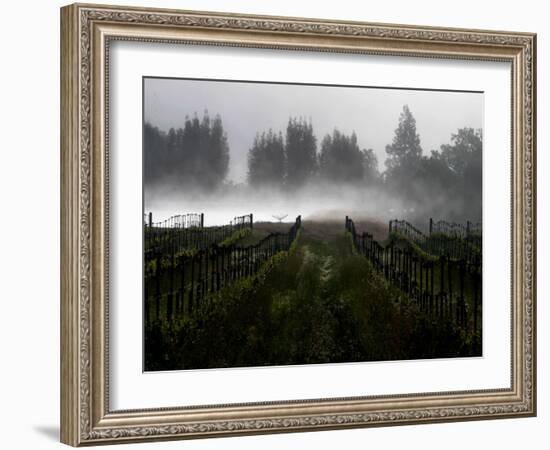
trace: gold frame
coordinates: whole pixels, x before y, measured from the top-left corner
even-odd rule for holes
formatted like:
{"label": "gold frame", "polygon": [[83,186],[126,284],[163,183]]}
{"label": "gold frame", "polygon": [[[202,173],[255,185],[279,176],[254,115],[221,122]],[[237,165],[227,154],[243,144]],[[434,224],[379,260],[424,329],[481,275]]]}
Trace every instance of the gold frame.
{"label": "gold frame", "polygon": [[[536,121],[536,34],[526,33],[442,28],[216,13],[75,4],[61,8],[61,441],[74,446],[167,439],[207,437],[480,419],[528,416],[536,415],[536,337],[535,333],[536,263]],[[380,397],[261,403],[211,407],[126,411],[110,411],[108,396],[108,302],[106,297],[108,244],[106,231],[108,199],[106,195],[108,151],[107,73],[109,42],[115,39],[167,42],[202,43],[214,45],[445,58],[509,61],[512,67],[512,237],[512,382],[509,389],[416,394]]]}

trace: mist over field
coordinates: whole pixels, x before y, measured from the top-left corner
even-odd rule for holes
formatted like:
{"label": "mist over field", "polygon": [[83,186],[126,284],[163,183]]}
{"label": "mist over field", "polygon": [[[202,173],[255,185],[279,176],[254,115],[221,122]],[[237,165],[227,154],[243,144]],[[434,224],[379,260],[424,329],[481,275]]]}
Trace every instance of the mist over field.
{"label": "mist over field", "polygon": [[301,215],[304,220],[344,222],[346,214],[356,220],[369,220],[387,223],[390,219],[405,218],[412,222],[425,227],[429,218],[449,218],[459,221],[467,217],[477,221],[477,211],[467,212],[467,208],[459,198],[454,201],[435,195],[426,204],[412,204],[386,192],[382,187],[359,187],[355,185],[341,184],[309,185],[292,192],[270,188],[257,189],[242,184],[225,186],[221,189],[210,193],[174,190],[169,187],[157,187],[146,190],[145,211],[152,211],[155,222],[164,220],[178,212],[204,212],[204,226],[211,226],[229,223],[233,217],[253,213],[255,222],[277,222],[279,217],[284,216],[283,222],[293,222],[296,216]]}
{"label": "mist over field", "polygon": [[467,92],[439,92],[399,89],[382,89],[164,79],[146,79],[144,102],[144,212],[153,212],[153,222],[159,222],[177,214],[204,213],[204,226],[227,224],[234,217],[252,213],[255,221],[291,222],[300,214],[304,220],[343,221],[346,215],[359,219],[383,222],[393,219],[405,219],[424,229],[430,218],[461,222],[481,220],[482,176],[482,128],[483,94]]}

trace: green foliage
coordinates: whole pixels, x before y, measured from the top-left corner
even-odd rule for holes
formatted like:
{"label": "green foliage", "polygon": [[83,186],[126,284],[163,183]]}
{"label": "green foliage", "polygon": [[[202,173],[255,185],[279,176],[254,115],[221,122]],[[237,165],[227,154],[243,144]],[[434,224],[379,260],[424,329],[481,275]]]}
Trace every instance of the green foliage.
{"label": "green foliage", "polygon": [[447,234],[443,233],[431,233],[428,238],[430,240],[442,243],[447,241],[450,245],[454,243],[458,243],[463,246],[464,246],[467,251],[474,255],[481,257],[482,255],[481,248],[472,242],[468,241],[468,239],[456,236],[451,236]]}
{"label": "green foliage", "polygon": [[145,362],[147,370],[325,363],[479,355],[479,347],[450,322],[429,319],[408,302],[402,293],[377,273],[366,258],[353,253],[349,234],[327,242],[307,235],[301,231],[288,252],[280,252],[268,261],[256,276],[242,279],[204,301],[193,316],[169,323],[156,322],[146,331]]}
{"label": "green foliage", "polygon": [[350,250],[353,255],[358,255],[359,253],[356,246],[353,240],[352,232],[346,231],[345,234],[345,238],[349,246]]}
{"label": "green foliage", "polygon": [[[176,268],[178,267],[182,256],[186,256],[190,257],[202,251],[212,251],[213,246],[217,245],[220,247],[230,247],[251,235],[252,229],[248,227],[237,230],[221,241],[219,243],[210,245],[202,250],[199,248],[187,248],[179,249],[174,252],[174,260],[172,263],[172,254],[169,245],[166,251],[160,255],[161,269],[169,269],[172,265]],[[150,276],[155,274],[157,263],[157,258],[150,258],[145,264],[145,277]],[[225,227],[213,227],[214,231],[208,229],[208,233],[216,233],[218,230],[220,237],[214,240],[215,242],[228,232],[222,228]],[[195,233],[200,236],[204,232],[205,228],[196,228],[198,229],[185,230],[186,232]]]}
{"label": "green foliage", "polygon": [[[412,250],[421,258],[428,261],[436,261],[440,255],[436,255],[428,252],[423,249],[414,241],[407,236],[397,231],[392,231],[388,237],[387,243],[392,243],[406,247]],[[426,246],[430,249],[430,240],[433,243],[437,243],[443,246],[446,240],[450,244],[456,243],[458,241],[465,247],[465,251],[469,251],[472,255],[477,255],[481,257],[481,249],[462,238],[452,236],[442,233],[433,233],[426,237]]]}
{"label": "green foliage", "polygon": [[401,233],[392,230],[388,237],[387,243],[393,243],[407,248],[413,251],[422,259],[426,261],[435,261],[439,258],[435,255],[433,255],[426,252],[415,242],[406,236]]}
{"label": "green foliage", "polygon": [[168,370],[172,369],[222,367],[232,366],[227,358],[242,360],[247,360],[250,345],[242,347],[243,342],[254,342],[254,322],[263,320],[262,310],[255,300],[257,290],[275,266],[280,265],[286,257],[287,252],[280,252],[267,261],[262,268],[255,276],[241,279],[225,289],[204,300],[197,308],[192,317],[186,317],[180,320],[155,322],[145,330],[145,370]]}
{"label": "green foliage", "polygon": [[288,254],[290,255],[294,255],[296,252],[297,251],[300,240],[301,234],[302,234],[302,230],[303,229],[299,228],[296,234],[296,236],[289,249]]}
{"label": "green foliage", "polygon": [[222,247],[230,247],[234,245],[242,239],[246,238],[247,236],[251,235],[252,231],[252,229],[248,227],[235,231],[232,235],[231,235],[220,243],[219,246]]}
{"label": "green foliage", "polygon": [[[157,268],[157,261],[160,261],[161,267],[162,270],[169,269],[172,265],[172,255],[168,253],[163,253],[159,259],[153,258],[147,261],[144,265],[144,277],[146,278],[154,276],[156,272]],[[185,249],[174,253],[174,260],[173,265],[175,268],[179,267],[179,261],[182,256],[191,256],[199,251],[198,249]]]}

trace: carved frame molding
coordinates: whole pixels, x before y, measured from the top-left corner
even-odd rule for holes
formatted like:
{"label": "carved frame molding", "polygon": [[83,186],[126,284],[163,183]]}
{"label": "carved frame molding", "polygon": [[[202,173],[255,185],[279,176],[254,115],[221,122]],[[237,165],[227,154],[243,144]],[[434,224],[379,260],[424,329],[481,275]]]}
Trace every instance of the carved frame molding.
{"label": "carved frame molding", "polygon": [[[62,191],[61,310],[61,439],[73,446],[134,441],[314,430],[334,428],[528,416],[536,414],[535,290],[536,286],[536,190],[535,131],[536,38],[534,34],[334,21],[74,4],[61,9],[61,148]],[[283,49],[448,58],[509,61],[512,66],[512,295],[512,385],[510,389],[300,401],[134,411],[110,411],[108,395],[108,301],[107,297],[108,211],[108,113],[107,102],[109,43],[114,39]]]}

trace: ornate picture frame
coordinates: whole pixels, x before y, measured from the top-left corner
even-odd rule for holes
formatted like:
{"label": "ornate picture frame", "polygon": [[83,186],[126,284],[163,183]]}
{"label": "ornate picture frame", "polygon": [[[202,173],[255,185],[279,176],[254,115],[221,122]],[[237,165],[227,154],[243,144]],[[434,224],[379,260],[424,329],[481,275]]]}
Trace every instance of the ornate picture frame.
{"label": "ornate picture frame", "polygon": [[[75,4],[61,8],[61,441],[72,446],[284,432],[292,432],[375,426],[534,416],[536,411],[536,35],[529,33],[441,28],[218,13]],[[116,41],[199,44],[212,46],[413,57],[473,61],[501,61],[511,64],[511,222],[511,383],[508,388],[366,396],[273,402],[241,403],[199,407],[182,405],[177,407],[133,410],[113,410],[110,406],[109,368],[109,232],[109,147],[108,70],[111,44]]]}

